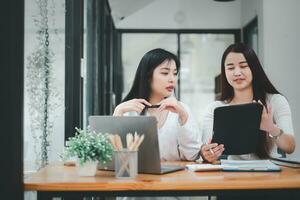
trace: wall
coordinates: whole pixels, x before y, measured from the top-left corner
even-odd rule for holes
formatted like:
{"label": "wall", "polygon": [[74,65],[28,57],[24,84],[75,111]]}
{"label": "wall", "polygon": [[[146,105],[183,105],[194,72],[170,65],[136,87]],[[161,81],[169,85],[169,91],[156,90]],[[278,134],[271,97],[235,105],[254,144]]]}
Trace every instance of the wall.
{"label": "wall", "polygon": [[290,104],[292,110],[294,130],[296,137],[296,151],[288,157],[299,158],[300,156],[300,134],[299,136],[300,128],[300,124],[296,122],[300,121],[300,105],[296,102],[300,102],[300,92],[296,89],[298,74],[300,74],[300,69],[297,65],[300,54],[299,48],[300,44],[299,36],[300,34],[300,14],[297,9],[300,8],[300,1],[294,0],[288,0],[284,1],[276,0],[265,0],[261,1],[257,0],[252,1],[242,0],[241,4],[242,12],[241,16],[242,22],[241,21],[243,27],[252,20],[255,16],[258,16],[259,44],[259,56],[267,74],[276,88],[286,96]]}
{"label": "wall", "polygon": [[299,79],[300,69],[299,64],[300,48],[300,20],[299,22],[300,15],[299,11],[300,5],[300,1],[296,0],[288,0],[284,1],[278,0],[264,0],[263,5],[263,15],[262,19],[263,27],[263,41],[264,51],[263,49],[264,64],[266,71],[275,85],[287,98],[290,104],[292,110],[293,118],[294,131],[296,135],[296,142],[298,145],[295,152],[291,157],[300,158],[300,105],[299,106],[300,98],[300,90],[297,88]]}
{"label": "wall", "polygon": [[177,28],[186,29],[231,29],[240,28],[241,5],[240,0],[225,3],[221,2],[216,2],[212,0],[184,0],[186,1],[178,0],[157,0],[145,6],[141,9],[124,18],[124,19],[116,24],[116,28],[131,28],[140,29],[144,28],[149,29],[179,29]]}
{"label": "wall", "polygon": [[241,3],[241,27],[244,27],[250,22],[257,16],[258,18],[258,47],[258,56],[263,62],[263,42],[259,42],[262,41],[263,41],[263,32],[264,28],[262,23],[263,5],[262,7],[263,1],[261,0],[253,0],[249,1],[245,0],[242,0]]}

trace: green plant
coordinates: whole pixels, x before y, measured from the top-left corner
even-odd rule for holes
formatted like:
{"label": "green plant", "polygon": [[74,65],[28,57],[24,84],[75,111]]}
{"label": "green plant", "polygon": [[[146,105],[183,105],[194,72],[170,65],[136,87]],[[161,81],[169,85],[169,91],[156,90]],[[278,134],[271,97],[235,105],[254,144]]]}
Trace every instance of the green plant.
{"label": "green plant", "polygon": [[93,132],[89,130],[83,130],[76,128],[76,132],[74,137],[70,137],[66,144],[65,153],[65,158],[76,157],[79,159],[80,165],[88,161],[98,161],[102,164],[106,164],[109,161],[111,161],[113,153],[113,147],[107,136],[109,135],[105,134]]}
{"label": "green plant", "polygon": [[55,2],[46,0],[35,0],[28,4],[28,5],[35,1],[37,8],[37,13],[32,16],[32,19],[34,23],[35,37],[34,42],[35,46],[32,52],[27,56],[26,55],[27,61],[25,75],[25,85],[26,91],[25,95],[28,101],[24,101],[27,105],[30,118],[30,133],[34,141],[33,146],[35,157],[35,166],[39,169],[47,165],[49,161],[49,153],[51,150],[51,137],[53,130],[54,121],[57,111],[63,103],[61,94],[55,84],[56,80],[53,64],[56,58],[56,54],[53,50],[53,42],[56,37],[57,26],[55,22]]}

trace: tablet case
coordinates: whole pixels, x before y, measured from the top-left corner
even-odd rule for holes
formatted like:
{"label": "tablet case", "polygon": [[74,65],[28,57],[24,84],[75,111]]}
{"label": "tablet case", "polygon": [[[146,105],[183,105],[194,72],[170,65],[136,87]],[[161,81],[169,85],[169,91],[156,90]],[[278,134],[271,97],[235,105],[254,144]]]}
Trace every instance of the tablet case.
{"label": "tablet case", "polygon": [[250,103],[248,104],[244,104],[219,107],[214,110],[213,134],[212,143],[224,144],[225,150],[222,154],[229,155],[239,155],[243,154],[254,153],[258,144],[259,137],[261,133],[260,129],[261,116],[263,108],[262,104],[254,103]]}

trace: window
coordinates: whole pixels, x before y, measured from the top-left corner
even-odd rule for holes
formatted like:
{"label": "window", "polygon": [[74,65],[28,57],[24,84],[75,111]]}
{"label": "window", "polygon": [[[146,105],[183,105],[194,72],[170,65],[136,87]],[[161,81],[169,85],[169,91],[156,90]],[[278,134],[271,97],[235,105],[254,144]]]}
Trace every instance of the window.
{"label": "window", "polygon": [[58,159],[63,150],[64,138],[64,119],[65,65],[65,6],[64,1],[56,0],[51,1],[43,0],[29,0],[25,2],[25,14],[24,72],[24,172],[39,169],[45,162]]}
{"label": "window", "polygon": [[[219,86],[215,84],[215,79],[221,72],[220,66],[222,53],[228,46],[236,41],[239,41],[239,30],[224,30],[220,31],[214,30],[207,30],[203,31],[199,30],[183,30],[179,31],[165,30],[156,30],[146,31],[141,30],[126,32],[125,29],[122,35],[122,46],[123,86],[122,99],[126,96],[132,85],[136,69],[143,55],[150,50],[156,48],[163,48],[179,56],[181,63],[181,67],[176,94],[177,98],[188,105],[192,108],[204,108],[211,102],[215,100],[216,96],[215,88]],[[193,109],[194,114],[200,125],[204,109]]]}

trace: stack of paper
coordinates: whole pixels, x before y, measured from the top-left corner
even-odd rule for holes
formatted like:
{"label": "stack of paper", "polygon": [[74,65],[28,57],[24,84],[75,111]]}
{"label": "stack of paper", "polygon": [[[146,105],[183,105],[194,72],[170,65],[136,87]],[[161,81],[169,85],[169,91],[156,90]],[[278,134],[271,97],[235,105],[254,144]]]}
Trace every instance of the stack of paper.
{"label": "stack of paper", "polygon": [[273,163],[269,160],[221,160],[221,164],[224,171],[281,171],[281,168]]}
{"label": "stack of paper", "polygon": [[241,171],[249,172],[253,171],[254,172],[270,172],[281,171],[281,168],[273,163],[269,160],[221,160],[221,165],[205,164],[192,164],[186,165],[187,169],[191,171],[216,171],[220,170],[227,171],[238,171],[243,172]]}
{"label": "stack of paper", "polygon": [[187,169],[191,171],[217,171],[222,170],[222,166],[220,165],[204,164],[188,164],[190,165],[186,165]]}

